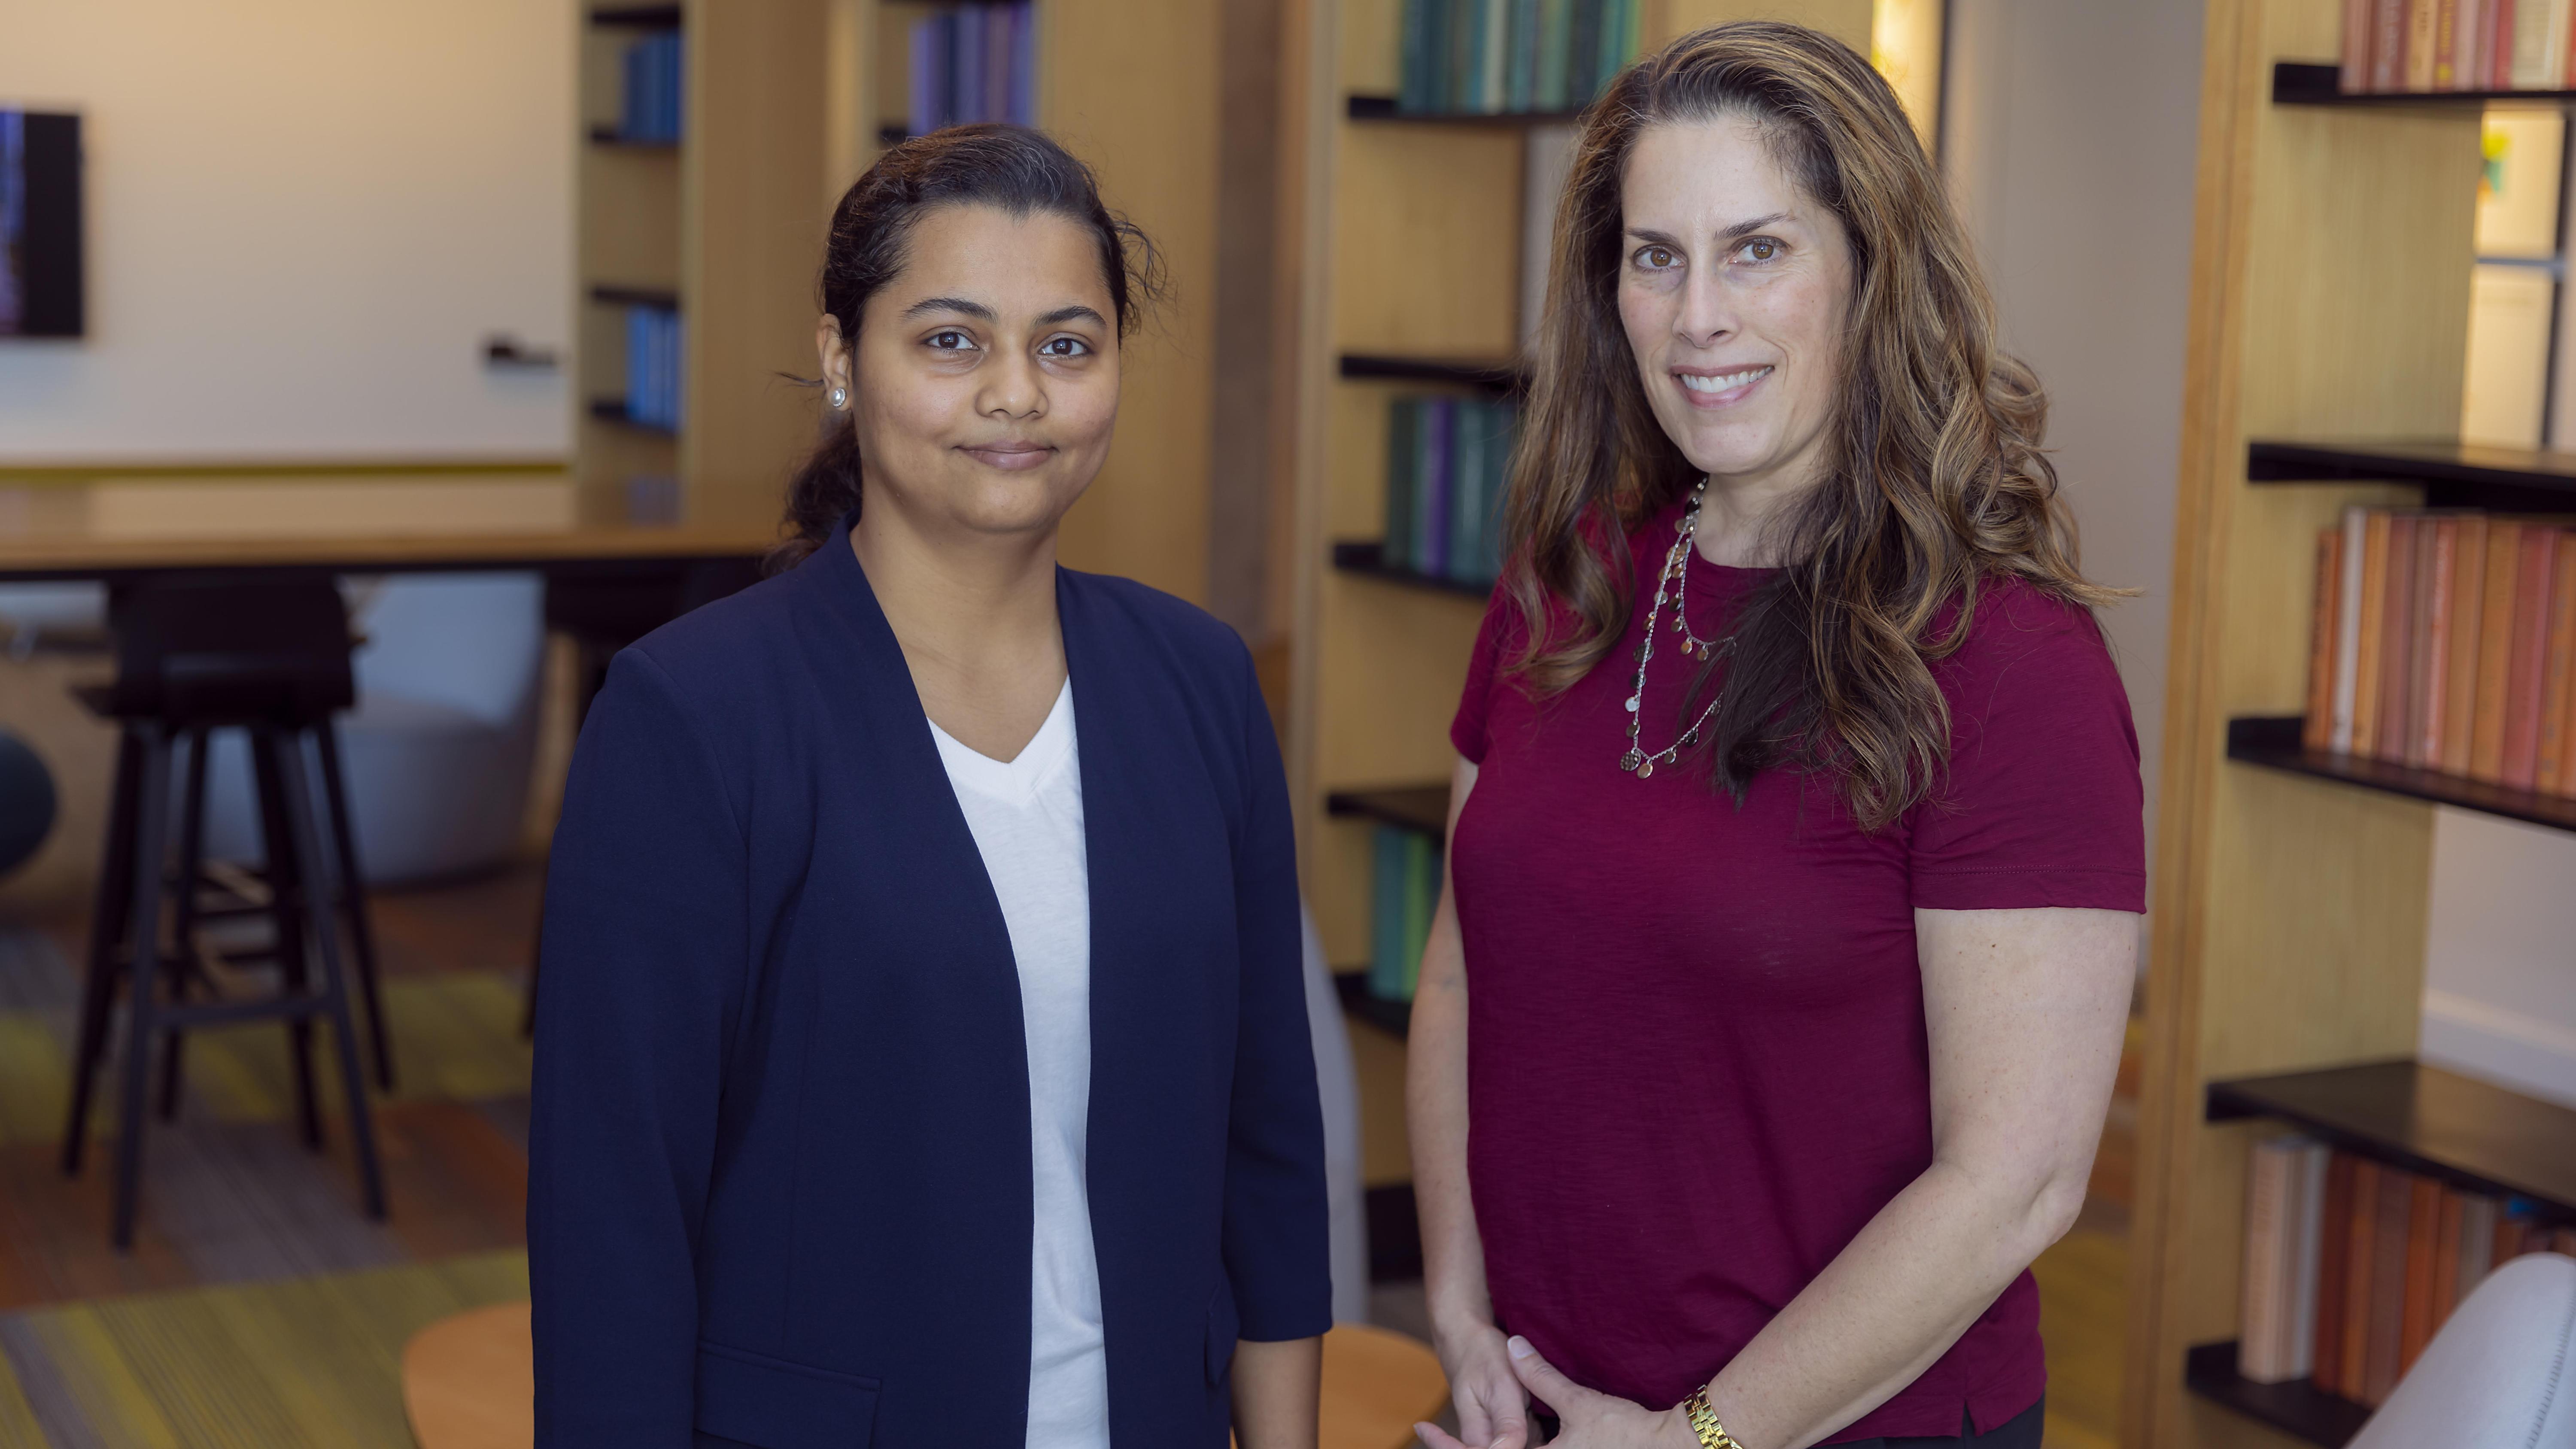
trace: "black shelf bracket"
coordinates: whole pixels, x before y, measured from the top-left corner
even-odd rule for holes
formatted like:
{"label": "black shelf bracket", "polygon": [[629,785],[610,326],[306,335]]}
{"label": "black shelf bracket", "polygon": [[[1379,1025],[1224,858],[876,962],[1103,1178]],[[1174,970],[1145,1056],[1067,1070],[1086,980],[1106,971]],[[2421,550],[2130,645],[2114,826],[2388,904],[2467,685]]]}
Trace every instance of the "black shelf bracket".
{"label": "black shelf bracket", "polygon": [[2363,757],[2308,749],[2302,742],[2304,716],[2240,717],[2228,721],[2226,758],[2238,762],[2508,818],[2555,829],[2576,831],[2576,800]]}
{"label": "black shelf bracket", "polygon": [[2576,91],[2537,91],[2345,92],[2340,89],[2340,65],[2281,61],[2274,65],[2272,99],[2275,105],[2389,108],[2475,113],[2493,105],[2545,108],[2576,105]]}
{"label": "black shelf bracket", "polygon": [[2237,1371],[2238,1343],[2232,1341],[2195,1345],[2186,1351],[2186,1386],[2195,1394],[2313,1444],[2339,1449],[2355,1438],[2372,1412],[2367,1406],[2321,1391],[2306,1379],[2265,1385],[2243,1378]]}

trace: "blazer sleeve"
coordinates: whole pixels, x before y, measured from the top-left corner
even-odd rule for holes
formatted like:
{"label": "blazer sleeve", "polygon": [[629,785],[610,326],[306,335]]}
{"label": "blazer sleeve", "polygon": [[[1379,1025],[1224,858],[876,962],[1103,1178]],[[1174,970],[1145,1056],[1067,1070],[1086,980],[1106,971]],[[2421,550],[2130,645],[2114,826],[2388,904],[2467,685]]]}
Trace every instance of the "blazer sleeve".
{"label": "blazer sleeve", "polygon": [[694,1258],[710,1184],[726,1043],[739,1013],[746,965],[746,842],[709,741],[668,675],[639,649],[616,655],[577,744],[550,857],[543,925],[530,1143],[528,1239],[535,1358],[537,1443],[542,1446],[687,1446],[692,1443],[698,1302]]}
{"label": "blazer sleeve", "polygon": [[1243,661],[1246,801],[1243,827],[1235,849],[1235,893],[1239,933],[1240,1007],[1226,1174],[1222,1249],[1244,1340],[1275,1341],[1321,1335],[1332,1323],[1328,1213],[1322,1123],[1303,973],[1303,931],[1289,803],[1279,749],[1246,655]]}

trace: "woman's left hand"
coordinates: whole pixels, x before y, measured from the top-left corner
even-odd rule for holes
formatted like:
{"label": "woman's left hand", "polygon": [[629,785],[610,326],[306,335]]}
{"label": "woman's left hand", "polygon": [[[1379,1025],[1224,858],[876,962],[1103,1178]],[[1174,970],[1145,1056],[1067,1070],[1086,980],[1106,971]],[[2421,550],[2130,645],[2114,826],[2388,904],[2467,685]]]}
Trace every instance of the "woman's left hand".
{"label": "woman's left hand", "polygon": [[1578,1385],[1545,1361],[1525,1338],[1514,1335],[1507,1344],[1512,1370],[1529,1392],[1556,1412],[1562,1426],[1551,1444],[1567,1449],[1698,1449],[1698,1440],[1684,1412],[1678,1407],[1659,1411]]}

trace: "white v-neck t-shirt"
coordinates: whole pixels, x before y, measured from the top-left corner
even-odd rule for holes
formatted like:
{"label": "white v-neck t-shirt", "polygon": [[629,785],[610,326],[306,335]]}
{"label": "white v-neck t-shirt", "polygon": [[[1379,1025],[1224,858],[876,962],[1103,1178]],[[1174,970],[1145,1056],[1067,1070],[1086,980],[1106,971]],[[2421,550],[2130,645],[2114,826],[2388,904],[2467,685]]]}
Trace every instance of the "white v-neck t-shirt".
{"label": "white v-neck t-shirt", "polygon": [[1032,1335],[1027,1439],[1030,1449],[1105,1449],[1109,1445],[1105,1349],[1097,1265],[1087,1201],[1086,1146],[1091,1053],[1089,972],[1090,950],[1086,842],[1071,684],[1069,679],[1036,736],[1008,763],[965,747],[932,722],[932,735],[1001,907],[1020,981],[1029,1082],[1033,1152]]}

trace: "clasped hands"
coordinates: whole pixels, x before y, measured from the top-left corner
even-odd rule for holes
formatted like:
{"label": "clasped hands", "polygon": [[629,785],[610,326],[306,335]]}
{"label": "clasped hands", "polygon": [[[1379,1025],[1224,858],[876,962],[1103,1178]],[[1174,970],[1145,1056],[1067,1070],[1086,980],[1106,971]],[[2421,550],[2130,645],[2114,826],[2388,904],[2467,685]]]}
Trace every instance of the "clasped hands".
{"label": "clasped hands", "polygon": [[1422,1443],[1433,1449],[1527,1449],[1532,1443],[1527,1403],[1533,1395],[1555,1410],[1561,1426],[1552,1444],[1563,1449],[1697,1449],[1698,1439],[1681,1408],[1656,1410],[1578,1385],[1545,1361],[1525,1339],[1488,1327],[1469,1336],[1446,1364],[1460,1421],[1460,1435],[1453,1437],[1429,1422],[1414,1425]]}

